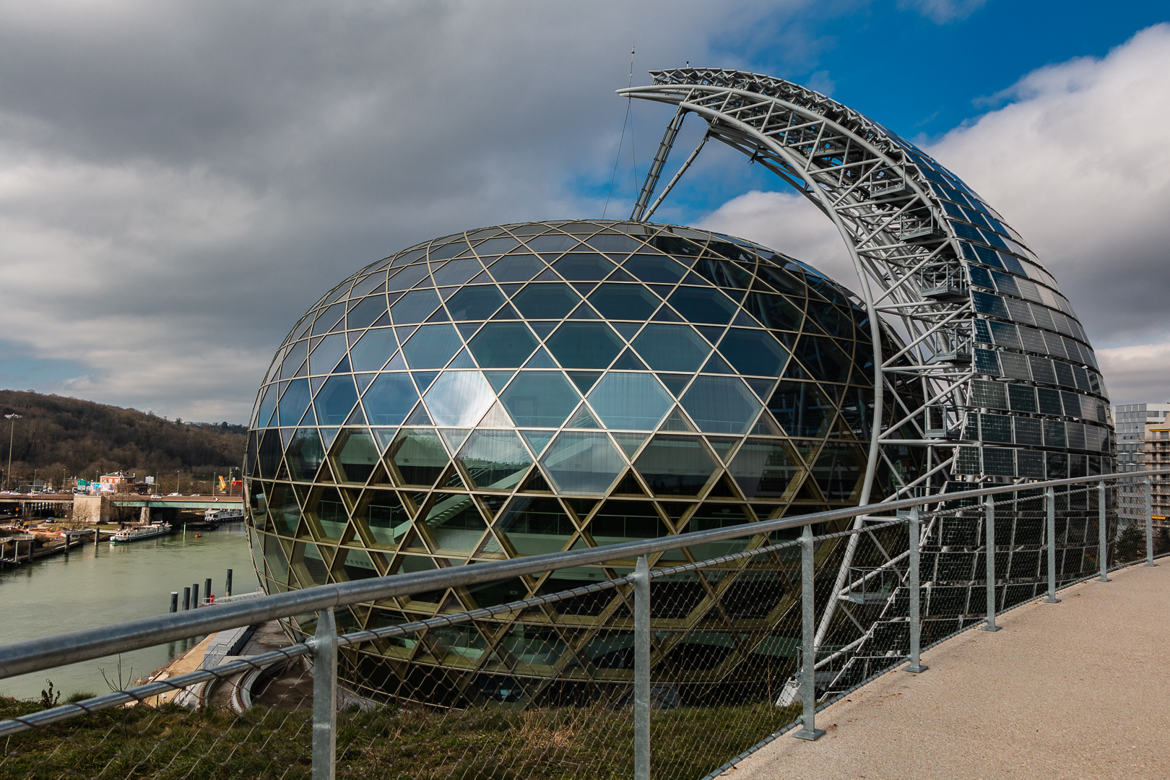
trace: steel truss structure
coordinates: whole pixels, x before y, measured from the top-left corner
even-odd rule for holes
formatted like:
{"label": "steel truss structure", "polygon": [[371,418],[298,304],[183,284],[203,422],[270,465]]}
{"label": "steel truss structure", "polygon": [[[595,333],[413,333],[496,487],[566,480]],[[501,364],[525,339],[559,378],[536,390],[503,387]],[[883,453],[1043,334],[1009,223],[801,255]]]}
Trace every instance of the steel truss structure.
{"label": "steel truss structure", "polygon": [[[674,105],[677,111],[668,125],[633,210],[633,219],[648,220],[710,138],[721,141],[777,175],[820,209],[836,225],[858,274],[860,296],[869,312],[874,354],[875,413],[861,503],[868,503],[878,467],[902,477],[893,498],[947,492],[960,484],[1024,481],[1108,473],[1113,467],[1113,436],[1105,387],[1084,331],[1054,279],[1002,218],[962,181],[914,145],[865,116],[817,92],[777,78],[733,70],[689,67],[652,72],[653,84],[619,90],[620,95]],[[867,534],[855,534],[841,564],[831,598],[824,600],[816,637],[819,687],[833,689],[835,680],[857,679],[858,669],[839,675],[826,672],[863,663],[866,644],[889,623],[903,588],[882,586],[892,576],[901,583],[904,554]],[[937,586],[966,588],[966,597],[929,615],[950,629],[963,626],[973,594],[985,581],[976,562],[982,548],[977,534],[959,545],[936,524],[923,527],[923,548],[936,552],[923,577]],[[684,118],[691,113],[707,121],[707,132],[652,204],[651,200]],[[1060,510],[1066,548],[1061,564],[1061,578],[1077,577],[1087,565],[1073,529],[1093,507],[1069,499]],[[1039,576],[1015,572],[999,585],[1005,602],[1038,592]],[[1010,515],[1013,538],[1022,550],[1031,544],[1038,514],[1021,508]],[[857,568],[859,538],[867,538],[885,561],[877,567]],[[918,474],[900,474],[896,465],[907,447],[920,452],[924,466]],[[896,347],[881,339],[880,322],[891,326],[902,338]],[[955,567],[956,553],[966,554],[966,563]]]}

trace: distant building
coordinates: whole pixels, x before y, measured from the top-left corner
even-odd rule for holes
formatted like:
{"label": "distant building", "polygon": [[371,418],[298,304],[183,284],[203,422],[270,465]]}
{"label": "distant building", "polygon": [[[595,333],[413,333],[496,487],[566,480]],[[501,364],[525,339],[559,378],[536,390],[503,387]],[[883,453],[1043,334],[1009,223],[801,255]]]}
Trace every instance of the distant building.
{"label": "distant building", "polygon": [[[1144,403],[1117,405],[1113,407],[1117,446],[1117,471],[1135,471],[1159,467],[1154,465],[1148,465],[1146,443],[1149,439],[1148,428],[1167,425],[1170,418],[1170,402],[1164,403]],[[1146,515],[1144,490],[1140,482],[1120,487],[1118,499],[1118,515],[1123,522],[1144,522]],[[1170,486],[1160,479],[1157,488],[1165,492]],[[1163,447],[1170,445],[1168,441]],[[1163,460],[1164,465],[1169,461]]]}
{"label": "distant building", "polygon": [[133,492],[134,484],[134,475],[127,475],[122,472],[113,472],[115,473],[105,474],[100,476],[98,484],[98,492],[103,493],[118,493]]}
{"label": "distant building", "polygon": [[[1161,469],[1170,468],[1170,420],[1164,419],[1159,422],[1147,423],[1145,427],[1144,446],[1144,464],[1146,469]],[[1170,514],[1170,477],[1156,476],[1151,479],[1151,514],[1155,525],[1167,525],[1167,518]]]}

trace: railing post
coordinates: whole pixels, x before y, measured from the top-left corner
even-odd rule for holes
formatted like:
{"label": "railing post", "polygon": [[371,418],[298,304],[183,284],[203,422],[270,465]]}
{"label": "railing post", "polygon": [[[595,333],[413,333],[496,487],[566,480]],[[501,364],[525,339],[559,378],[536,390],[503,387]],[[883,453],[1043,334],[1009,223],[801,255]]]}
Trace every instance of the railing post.
{"label": "railing post", "polygon": [[1146,540],[1146,566],[1156,566],[1153,560],[1152,513],[1152,478],[1147,476],[1144,481],[1145,483],[1145,508],[1146,526],[1145,530]]}
{"label": "railing post", "polygon": [[1045,491],[1047,558],[1047,595],[1043,602],[1048,603],[1059,603],[1060,599],[1056,598],[1056,556],[1055,533],[1055,496],[1053,487],[1048,487]]}
{"label": "railing post", "polygon": [[637,780],[648,780],[650,775],[650,583],[648,562],[645,556],[639,556],[636,563],[634,581],[634,760],[634,775]]}
{"label": "railing post", "polygon": [[920,534],[919,507],[912,507],[909,511],[908,521],[909,565],[909,611],[910,633],[910,658],[906,671],[913,673],[921,673],[929,668],[921,663],[920,656],[921,623],[920,614]]}
{"label": "railing post", "polygon": [[803,707],[802,718],[802,727],[793,735],[797,738],[813,741],[817,739],[825,733],[815,727],[815,625],[813,533],[810,525],[805,525],[801,537],[802,565],[802,654],[801,687]]}
{"label": "railing post", "polygon": [[1106,486],[1103,481],[1098,483],[1098,519],[1099,523],[1098,534],[1098,552],[1100,573],[1097,581],[1106,582],[1111,581],[1107,575],[1108,568],[1107,555],[1107,532],[1106,509]]}
{"label": "railing post", "polygon": [[995,519],[994,498],[991,494],[985,497],[985,574],[986,612],[986,623],[981,630],[994,632],[1001,629],[995,623],[996,614],[995,591]]}
{"label": "railing post", "polygon": [[312,762],[312,780],[335,780],[336,727],[337,636],[335,618],[332,609],[323,609],[318,612],[315,636],[309,643],[313,654],[313,693]]}

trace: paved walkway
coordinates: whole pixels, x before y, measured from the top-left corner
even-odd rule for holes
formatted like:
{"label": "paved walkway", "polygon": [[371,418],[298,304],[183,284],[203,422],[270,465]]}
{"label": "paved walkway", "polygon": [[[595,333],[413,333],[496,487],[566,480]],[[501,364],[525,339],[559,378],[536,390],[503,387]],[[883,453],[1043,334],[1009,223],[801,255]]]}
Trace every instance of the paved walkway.
{"label": "paved walkway", "polygon": [[1155,568],[1136,566],[1111,574],[1112,583],[1086,582],[1059,593],[1062,604],[1029,603],[998,618],[1001,632],[968,631],[922,655],[929,670],[920,675],[893,670],[819,713],[816,724],[828,733],[815,743],[782,736],[726,773],[728,780],[755,778],[839,778],[1042,777],[1097,778],[1170,777],[1170,559]]}

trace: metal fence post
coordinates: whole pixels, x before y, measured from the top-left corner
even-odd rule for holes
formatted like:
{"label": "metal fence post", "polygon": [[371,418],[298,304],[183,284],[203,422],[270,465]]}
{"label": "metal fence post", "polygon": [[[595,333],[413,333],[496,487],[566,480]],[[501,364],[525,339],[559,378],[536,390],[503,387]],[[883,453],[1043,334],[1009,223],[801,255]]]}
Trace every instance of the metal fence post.
{"label": "metal fence post", "polygon": [[1099,503],[1098,512],[1098,550],[1100,574],[1097,581],[1109,582],[1107,563],[1107,532],[1106,509],[1106,485],[1101,481],[1098,485],[1098,499]]}
{"label": "metal fence post", "polygon": [[985,563],[986,623],[981,630],[994,632],[1001,629],[995,623],[996,613],[995,590],[995,522],[994,496],[988,495],[985,499]]}
{"label": "metal fence post", "polygon": [[906,671],[913,673],[921,673],[929,668],[921,663],[920,656],[921,623],[920,616],[920,534],[919,507],[913,507],[909,510],[908,523],[909,561],[909,611],[910,633],[910,658]]}
{"label": "metal fence post", "polygon": [[1047,595],[1043,602],[1048,603],[1059,603],[1060,599],[1056,598],[1056,571],[1055,522],[1055,496],[1053,488],[1049,487],[1045,491],[1047,555]]}
{"label": "metal fence post", "polygon": [[323,609],[318,612],[315,636],[309,643],[313,654],[313,718],[312,741],[312,780],[333,780],[335,776],[336,723],[337,639],[335,616],[332,609]]}
{"label": "metal fence post", "polygon": [[648,780],[650,775],[650,583],[648,562],[645,556],[639,556],[636,563],[634,582],[634,775],[637,780]]}
{"label": "metal fence post", "polygon": [[1153,548],[1152,525],[1153,518],[1152,491],[1152,481],[1151,477],[1146,477],[1145,480],[1146,529],[1145,527],[1146,539],[1146,566],[1156,566],[1153,560]]}
{"label": "metal fence post", "polygon": [[802,718],[802,727],[793,735],[797,738],[813,741],[823,735],[825,731],[815,728],[815,659],[814,570],[813,537],[811,525],[805,525],[801,537],[802,565],[802,654],[801,687],[803,707]]}

